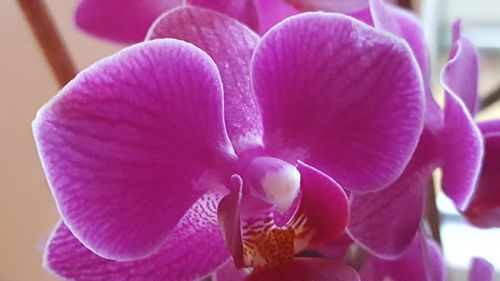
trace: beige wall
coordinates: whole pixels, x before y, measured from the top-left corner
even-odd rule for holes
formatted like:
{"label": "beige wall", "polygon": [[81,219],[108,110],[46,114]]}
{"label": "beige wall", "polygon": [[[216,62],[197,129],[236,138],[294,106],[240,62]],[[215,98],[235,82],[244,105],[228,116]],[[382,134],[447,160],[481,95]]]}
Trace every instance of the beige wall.
{"label": "beige wall", "polygon": [[[0,33],[1,37],[0,50],[0,87],[1,91],[0,110],[0,281],[56,280],[51,276],[40,267],[44,239],[50,232],[58,217],[53,201],[44,179],[34,146],[30,125],[38,108],[57,92],[57,87],[14,0],[1,0],[0,5]],[[116,46],[99,42],[84,35],[75,29],[70,18],[75,0],[52,0],[48,2],[72,54],[75,58],[80,69],[98,59],[117,50]],[[486,68],[497,71],[489,72],[498,75],[498,65],[482,64]],[[487,82],[482,89],[491,89],[495,83]]]}

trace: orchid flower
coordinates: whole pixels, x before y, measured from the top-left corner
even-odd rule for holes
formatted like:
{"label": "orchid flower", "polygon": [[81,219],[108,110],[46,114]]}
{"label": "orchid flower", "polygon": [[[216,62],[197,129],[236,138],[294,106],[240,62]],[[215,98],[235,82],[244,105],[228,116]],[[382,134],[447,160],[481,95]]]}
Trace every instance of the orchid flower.
{"label": "orchid flower", "polygon": [[122,43],[137,43],[143,41],[149,28],[160,15],[174,8],[187,5],[205,8],[225,14],[236,19],[262,34],[275,24],[287,17],[296,14],[297,10],[282,0],[158,0],[79,0],[74,17],[77,26],[84,31],[100,38]]}
{"label": "orchid flower", "polygon": [[373,254],[383,258],[396,258],[411,244],[421,223],[428,184],[432,177],[432,173],[437,167],[443,170],[442,186],[443,190],[460,210],[466,210],[475,189],[480,170],[483,153],[483,145],[481,135],[466,106],[452,89],[446,89],[444,109],[440,108],[434,100],[430,91],[428,61],[421,29],[414,17],[398,8],[386,5],[383,1],[370,0],[370,11],[362,11],[357,14],[363,21],[372,23],[378,28],[400,36],[410,45],[418,62],[426,84],[426,107],[425,126],[416,150],[409,164],[399,179],[383,190],[366,193],[352,192],[350,197],[351,215],[348,232],[354,240]]}
{"label": "orchid flower", "polygon": [[40,158],[62,219],[50,239],[45,252],[45,266],[62,277],[79,280],[194,280],[208,275],[220,268],[229,274],[242,272],[226,266],[231,256],[236,267],[253,268],[246,280],[292,280],[296,278],[322,280],[359,280],[354,270],[335,261],[297,257],[301,250],[332,241],[343,232],[348,220],[347,198],[341,186],[352,191],[365,192],[385,187],[400,176],[416,146],[423,126],[423,85],[419,68],[406,44],[402,40],[342,15],[311,13],[289,18],[273,28],[261,39],[247,27],[224,15],[204,9],[184,7],[174,10],[162,16],[149,32],[149,41],[129,47],[83,71],[38,112],[33,127]]}

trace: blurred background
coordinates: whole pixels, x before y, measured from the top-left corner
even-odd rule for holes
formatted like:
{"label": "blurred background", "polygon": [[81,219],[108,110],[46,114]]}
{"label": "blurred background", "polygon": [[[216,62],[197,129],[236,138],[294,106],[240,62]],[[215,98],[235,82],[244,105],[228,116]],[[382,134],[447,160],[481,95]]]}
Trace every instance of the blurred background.
{"label": "blurred background", "polygon": [[[31,122],[35,116],[37,109],[58,92],[58,87],[15,1],[0,1],[1,36],[0,53],[1,62],[0,79],[2,98],[0,105],[0,281],[58,280],[42,269],[41,262],[44,243],[58,219],[57,211],[45,181],[35,148],[31,131]],[[417,11],[422,17],[432,53],[435,82],[440,69],[446,60],[451,38],[449,32],[450,23],[457,17],[463,18],[466,32],[481,52],[481,67],[480,94],[484,95],[500,88],[500,1],[496,0],[429,0],[413,2]],[[477,230],[464,223],[446,198],[438,197],[438,204],[442,214],[442,231],[444,252],[449,268],[449,280],[466,280],[466,272],[472,256],[484,256],[500,270],[500,230]],[[72,13],[76,0],[56,1],[46,1],[79,70],[118,50],[122,47],[90,38],[75,28],[72,21]],[[500,118],[500,103],[479,114],[478,119]],[[436,92],[442,91],[436,86]]]}

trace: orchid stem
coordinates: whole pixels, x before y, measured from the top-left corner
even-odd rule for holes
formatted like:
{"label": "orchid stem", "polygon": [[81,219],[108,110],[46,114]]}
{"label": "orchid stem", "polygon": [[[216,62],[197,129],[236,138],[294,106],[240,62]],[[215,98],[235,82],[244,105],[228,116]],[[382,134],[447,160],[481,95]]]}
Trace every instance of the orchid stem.
{"label": "orchid stem", "polygon": [[481,108],[484,109],[485,109],[493,104],[499,100],[500,100],[500,86],[490,94],[483,99],[481,103]]}
{"label": "orchid stem", "polygon": [[427,192],[426,209],[426,214],[428,223],[430,227],[431,233],[434,240],[441,246],[440,224],[440,220],[441,221],[439,212],[437,207],[436,200],[436,193],[434,183],[431,177],[428,188]]}
{"label": "orchid stem", "polygon": [[72,60],[48,10],[43,0],[18,0],[18,3],[31,29],[37,40],[39,45],[42,50],[45,57],[50,66],[55,77],[60,87],[62,87],[75,77],[76,73],[76,69]]}

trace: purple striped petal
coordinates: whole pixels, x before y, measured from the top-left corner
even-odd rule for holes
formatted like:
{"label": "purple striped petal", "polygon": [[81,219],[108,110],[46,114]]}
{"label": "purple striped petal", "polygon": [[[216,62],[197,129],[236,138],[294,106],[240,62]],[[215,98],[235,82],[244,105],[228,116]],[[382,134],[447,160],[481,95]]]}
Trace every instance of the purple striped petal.
{"label": "purple striped petal", "polygon": [[444,281],[444,267],[439,248],[434,242],[429,240],[423,241],[425,239],[417,235],[405,253],[399,258],[395,260],[386,260],[380,259],[374,256],[370,257],[365,263],[360,271],[360,276],[363,281],[387,281],[385,280],[400,281],[417,280],[422,281],[426,280],[431,281]]}
{"label": "purple striped petal", "polygon": [[135,0],[80,0],[75,12],[75,21],[78,27],[91,34],[101,38],[123,43],[136,43],[144,40],[147,30],[157,17],[166,11],[181,4],[182,0],[143,0],[139,1]]}
{"label": "purple striped petal", "polygon": [[432,172],[438,164],[433,160],[434,155],[432,154],[433,136],[425,129],[415,153],[411,161],[399,179],[388,187],[382,190],[368,193],[351,193],[351,216],[348,228],[349,235],[358,243],[374,255],[383,258],[394,258],[399,256],[412,242],[419,227],[424,209],[424,200],[427,188]]}
{"label": "purple striped petal", "polygon": [[493,265],[486,260],[482,258],[474,258],[472,262],[471,271],[470,269],[469,277],[469,281],[493,281],[494,279],[494,273],[495,273]]}
{"label": "purple striped petal", "polygon": [[192,7],[184,7],[172,11],[162,16],[151,28],[148,35],[148,39],[167,38],[174,38],[192,43],[206,52],[213,58],[220,72],[224,88],[224,113],[228,134],[237,152],[262,145],[262,123],[260,111],[250,84],[250,61],[255,47],[259,39],[256,34],[243,25],[228,17],[218,13],[203,9]]}
{"label": "purple striped petal", "polygon": [[340,13],[348,13],[360,10],[368,6],[368,0],[284,0],[294,6],[298,9],[302,11],[320,11]]}
{"label": "purple striped petal", "polygon": [[454,21],[452,28],[453,42],[449,56],[448,62],[444,67],[441,74],[441,84],[447,92],[453,93],[462,99],[468,110],[471,115],[475,115],[479,106],[478,90],[479,68],[479,64],[477,51],[470,40],[462,32],[461,21]]}
{"label": "purple striped petal", "polygon": [[356,271],[349,267],[340,263],[324,259],[304,258],[293,258],[290,262],[274,267],[270,267],[254,270],[244,281],[281,281],[285,280],[290,281],[301,281],[305,280],[324,281],[359,281],[360,279]]}
{"label": "purple striped petal", "polygon": [[183,42],[169,39],[146,42],[126,49],[111,57],[99,62],[82,72],[45,106],[38,113],[33,125],[34,134],[41,160],[51,189],[64,222],[84,245],[101,256],[121,260],[128,260],[149,255],[160,248],[181,217],[206,190],[220,185],[220,176],[235,155],[225,129],[222,110],[222,85],[214,62],[198,48]]}
{"label": "purple striped petal", "polygon": [[258,47],[254,56],[252,74],[254,88],[262,109],[264,121],[264,142],[269,150],[292,163],[298,158],[325,172],[349,190],[366,191],[384,187],[399,176],[415,148],[422,128],[423,92],[421,76],[408,48],[399,39],[377,31],[342,15],[318,13],[309,13],[290,18],[266,34]]}
{"label": "purple striped petal", "polygon": [[259,25],[258,20],[256,9],[254,4],[254,0],[216,0],[218,1],[210,0],[185,0],[187,4],[188,4],[213,10],[227,15],[234,18],[243,23],[244,23],[252,29],[257,30]]}
{"label": "purple striped petal", "polygon": [[295,15],[299,13],[294,7],[286,3],[286,1],[280,0],[254,0],[259,20],[259,33],[262,34],[266,33],[269,29],[281,21],[291,16]]}
{"label": "purple striped petal", "polygon": [[219,229],[216,218],[217,203],[221,197],[221,193],[208,192],[198,200],[184,216],[168,237],[158,252],[146,258],[133,261],[122,262],[103,258],[95,254],[85,247],[71,232],[68,227],[61,222],[50,239],[46,249],[44,263],[45,267],[62,277],[66,279],[84,281],[92,281],[109,280],[118,281],[133,280],[137,281],[144,280],[154,280],[177,281],[198,279],[209,274],[230,257]]}

